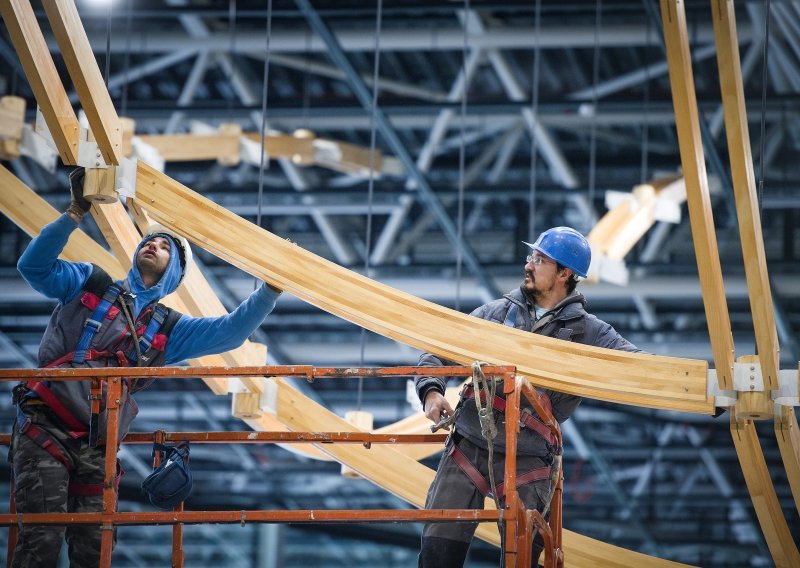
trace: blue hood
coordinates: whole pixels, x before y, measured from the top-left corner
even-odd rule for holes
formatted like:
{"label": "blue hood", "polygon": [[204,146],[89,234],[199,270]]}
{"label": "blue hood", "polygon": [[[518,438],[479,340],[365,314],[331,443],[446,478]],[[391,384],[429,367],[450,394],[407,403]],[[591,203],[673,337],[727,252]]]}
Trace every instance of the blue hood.
{"label": "blue hood", "polygon": [[[153,302],[158,301],[176,290],[180,282],[182,274],[177,245],[171,236],[161,233],[157,233],[149,236],[138,245],[133,257],[133,266],[126,277],[125,286],[135,297],[134,311],[133,318],[137,318],[143,308]],[[168,239],[170,243],[170,259],[167,267],[159,282],[150,288],[146,288],[139,273],[135,260],[144,244],[155,237],[163,237]]]}

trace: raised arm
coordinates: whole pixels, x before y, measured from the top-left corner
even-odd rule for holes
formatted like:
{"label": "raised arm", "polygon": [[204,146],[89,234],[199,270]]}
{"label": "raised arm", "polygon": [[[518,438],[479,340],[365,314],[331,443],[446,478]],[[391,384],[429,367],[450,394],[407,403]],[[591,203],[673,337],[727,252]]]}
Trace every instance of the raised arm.
{"label": "raised arm", "polygon": [[220,317],[196,318],[184,315],[178,321],[172,331],[166,349],[166,364],[174,364],[187,359],[206,355],[226,352],[239,346],[253,333],[272,310],[280,293],[266,284],[263,284],[255,291],[231,313]]}
{"label": "raised arm", "polygon": [[47,297],[59,300],[62,304],[72,300],[84,286],[92,271],[92,265],[88,263],[74,263],[58,259],[71,234],[77,227],[77,221],[66,212],[53,222],[45,226],[37,237],[33,239],[21,256],[17,264],[17,268],[24,279],[33,289]]}

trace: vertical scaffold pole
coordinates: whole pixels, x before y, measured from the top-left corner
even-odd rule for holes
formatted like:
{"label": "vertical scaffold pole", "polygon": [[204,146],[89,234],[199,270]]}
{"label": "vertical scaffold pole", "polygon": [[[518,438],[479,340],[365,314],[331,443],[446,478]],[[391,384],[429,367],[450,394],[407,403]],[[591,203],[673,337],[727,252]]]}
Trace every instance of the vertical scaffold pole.
{"label": "vertical scaffold pole", "polygon": [[107,423],[106,437],[105,476],[103,491],[103,513],[100,566],[102,568],[110,568],[113,546],[114,527],[113,516],[116,510],[117,502],[116,484],[119,423],[119,414],[122,395],[122,380],[119,376],[107,380],[107,396],[106,401]]}

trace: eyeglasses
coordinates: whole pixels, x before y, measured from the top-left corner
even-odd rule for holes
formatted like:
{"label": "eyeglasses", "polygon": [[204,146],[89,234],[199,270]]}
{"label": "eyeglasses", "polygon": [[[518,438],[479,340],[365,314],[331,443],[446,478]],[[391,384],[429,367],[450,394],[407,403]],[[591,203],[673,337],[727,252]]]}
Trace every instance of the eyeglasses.
{"label": "eyeglasses", "polygon": [[532,263],[537,266],[544,264],[551,263],[555,263],[555,261],[546,258],[538,255],[529,254],[526,258],[526,263]]}

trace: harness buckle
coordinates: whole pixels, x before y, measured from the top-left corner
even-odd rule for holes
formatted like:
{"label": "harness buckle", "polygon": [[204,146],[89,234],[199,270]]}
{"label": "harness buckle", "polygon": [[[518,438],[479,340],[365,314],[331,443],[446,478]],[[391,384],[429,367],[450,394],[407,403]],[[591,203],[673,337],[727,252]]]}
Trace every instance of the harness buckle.
{"label": "harness buckle", "polygon": [[101,328],[102,322],[100,321],[94,320],[89,317],[85,322],[85,327],[89,327],[93,329],[95,333],[96,332]]}
{"label": "harness buckle", "polygon": [[529,408],[523,408],[520,413],[519,425],[520,429],[528,428],[527,422],[529,418],[533,417],[533,413],[531,412]]}

